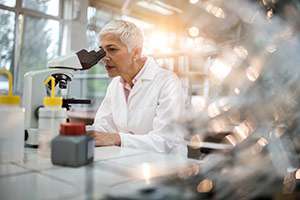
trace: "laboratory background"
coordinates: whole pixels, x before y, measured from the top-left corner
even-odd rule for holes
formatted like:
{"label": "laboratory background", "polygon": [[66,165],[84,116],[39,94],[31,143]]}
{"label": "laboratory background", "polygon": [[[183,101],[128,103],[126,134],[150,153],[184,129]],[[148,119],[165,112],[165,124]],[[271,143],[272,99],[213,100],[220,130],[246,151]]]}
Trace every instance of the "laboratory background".
{"label": "laboratory background", "polygon": [[[0,0],[0,199],[104,199],[109,200],[122,199],[126,200],[205,199],[300,199],[300,99],[300,0]],[[124,20],[134,24],[144,33],[143,55],[153,57],[159,66],[175,74],[183,87],[184,111],[163,130],[167,134],[182,135],[183,139],[180,143],[186,150],[185,156],[113,145],[95,147],[95,141],[87,132],[93,125],[98,109],[106,95],[108,86],[112,80],[108,75],[102,60],[107,54],[100,45],[99,33],[104,26],[113,20]]]}

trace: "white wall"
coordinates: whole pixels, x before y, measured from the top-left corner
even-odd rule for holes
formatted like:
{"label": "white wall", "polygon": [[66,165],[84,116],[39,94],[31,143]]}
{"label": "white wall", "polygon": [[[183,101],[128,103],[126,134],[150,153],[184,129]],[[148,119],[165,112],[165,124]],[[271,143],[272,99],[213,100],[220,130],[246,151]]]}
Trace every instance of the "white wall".
{"label": "white wall", "polygon": [[64,28],[63,45],[62,49],[62,53],[63,55],[67,54],[71,52],[77,51],[83,48],[87,48],[87,40],[86,36],[87,22],[87,16],[88,0],[66,0],[64,6],[65,6],[65,10],[64,17],[66,20]]}

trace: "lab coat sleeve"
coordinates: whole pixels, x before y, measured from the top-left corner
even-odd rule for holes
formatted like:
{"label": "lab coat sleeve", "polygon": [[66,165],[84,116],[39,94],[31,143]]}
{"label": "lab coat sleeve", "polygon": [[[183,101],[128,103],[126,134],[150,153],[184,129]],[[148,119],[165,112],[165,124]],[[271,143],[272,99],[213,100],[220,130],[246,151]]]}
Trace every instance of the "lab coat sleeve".
{"label": "lab coat sleeve", "polygon": [[113,82],[111,82],[107,89],[106,95],[101,103],[101,104],[96,114],[95,119],[93,126],[93,128],[95,131],[104,132],[108,132],[112,133],[113,132],[117,132],[117,129],[115,124],[113,120],[112,113],[111,99],[112,97],[111,93],[112,93]]}
{"label": "lab coat sleeve", "polygon": [[185,97],[183,90],[182,85],[180,81],[176,75],[172,75],[172,77],[167,80],[161,89],[160,94],[158,100],[158,106],[156,111],[156,115],[153,121],[153,130],[147,134],[143,135],[137,135],[126,133],[120,132],[121,142],[121,146],[141,149],[154,151],[159,152],[170,153],[180,151],[184,151],[180,153],[185,154],[186,150],[186,146],[184,144],[184,138],[183,134],[171,128],[171,124],[174,120],[178,118],[183,111],[184,107]]}

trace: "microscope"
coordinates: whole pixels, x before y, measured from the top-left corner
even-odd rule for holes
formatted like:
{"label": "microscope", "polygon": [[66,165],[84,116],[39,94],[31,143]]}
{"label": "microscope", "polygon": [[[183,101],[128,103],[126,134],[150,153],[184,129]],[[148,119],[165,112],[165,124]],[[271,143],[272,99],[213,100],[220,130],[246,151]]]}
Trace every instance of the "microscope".
{"label": "microscope", "polygon": [[24,80],[23,103],[25,110],[25,145],[32,147],[38,147],[38,109],[42,106],[43,98],[49,94],[50,88],[50,84],[46,86],[42,83],[50,76],[54,77],[55,81],[55,85],[58,86],[60,94],[63,98],[63,107],[69,109],[70,104],[90,104],[90,100],[85,99],[81,99],[67,98],[68,94],[69,83],[71,82],[75,71],[80,70],[88,70],[99,62],[106,54],[104,50],[100,47],[99,49],[90,51],[83,49],[71,55],[63,57],[53,60],[48,63],[48,69],[36,71],[30,71],[24,75]]}

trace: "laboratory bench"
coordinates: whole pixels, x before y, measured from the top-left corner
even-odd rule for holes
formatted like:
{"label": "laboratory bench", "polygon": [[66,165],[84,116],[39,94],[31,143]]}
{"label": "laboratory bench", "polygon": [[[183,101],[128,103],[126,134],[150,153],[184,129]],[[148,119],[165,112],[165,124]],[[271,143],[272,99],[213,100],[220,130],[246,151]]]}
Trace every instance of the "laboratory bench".
{"label": "laboratory bench", "polygon": [[151,185],[160,177],[164,177],[170,175],[175,174],[180,170],[197,161],[173,155],[163,154],[128,148],[112,147],[96,147],[94,153],[94,162],[88,165],[76,168],[58,166],[52,164],[49,155],[45,155],[37,149],[25,148],[24,158],[23,162],[4,163],[0,164],[0,200],[10,199],[15,200],[22,199],[26,200],[45,199],[103,199],[110,193],[120,193]]}

